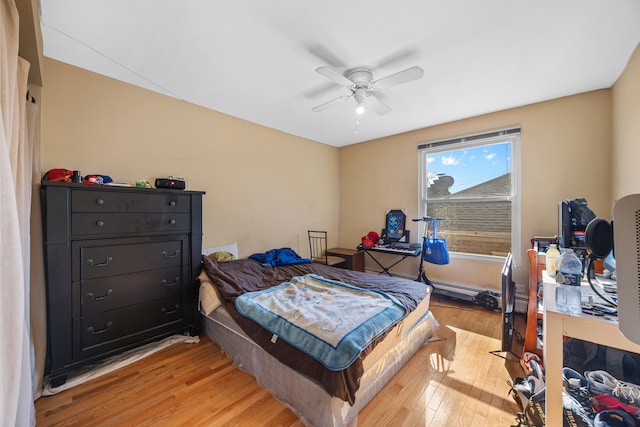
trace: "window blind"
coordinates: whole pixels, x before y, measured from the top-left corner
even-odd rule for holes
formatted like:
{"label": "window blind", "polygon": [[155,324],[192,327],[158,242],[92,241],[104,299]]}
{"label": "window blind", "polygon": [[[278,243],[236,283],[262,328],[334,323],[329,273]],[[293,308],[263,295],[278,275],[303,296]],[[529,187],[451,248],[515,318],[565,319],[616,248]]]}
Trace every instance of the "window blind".
{"label": "window blind", "polygon": [[418,145],[418,150],[422,150],[427,149],[468,142],[481,139],[490,138],[520,133],[521,128],[517,127],[518,128],[512,128],[494,131],[486,133],[477,134],[449,139],[430,142]]}

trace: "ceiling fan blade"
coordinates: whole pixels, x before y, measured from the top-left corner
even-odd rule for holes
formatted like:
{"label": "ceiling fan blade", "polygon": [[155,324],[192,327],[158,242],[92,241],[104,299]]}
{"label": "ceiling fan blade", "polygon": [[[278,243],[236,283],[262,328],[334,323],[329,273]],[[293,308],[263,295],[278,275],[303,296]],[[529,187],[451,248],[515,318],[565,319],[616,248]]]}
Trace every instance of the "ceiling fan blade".
{"label": "ceiling fan blade", "polygon": [[312,108],[312,111],[317,112],[322,111],[336,104],[340,101],[346,100],[351,98],[351,96],[346,96],[346,95],[331,100]]}
{"label": "ceiling fan blade", "polygon": [[423,69],[417,66],[415,66],[395,73],[373,82],[377,88],[384,88],[400,84],[419,79],[423,77],[424,73]]}
{"label": "ceiling fan blade", "polygon": [[373,95],[369,95],[366,99],[366,104],[370,106],[378,115],[384,115],[390,112],[391,108],[380,99]]}
{"label": "ceiling fan blade", "polygon": [[307,50],[318,59],[323,63],[325,63],[335,68],[340,68],[346,65],[339,57],[322,44],[318,42],[314,42],[306,45]]}
{"label": "ceiling fan blade", "polygon": [[320,67],[316,69],[318,73],[341,85],[349,87],[349,86],[353,85],[353,82],[337,71],[331,67],[325,66],[324,67]]}
{"label": "ceiling fan blade", "polygon": [[417,55],[417,51],[413,48],[405,48],[398,51],[392,53],[386,56],[379,60],[374,68],[385,68],[392,67],[399,63],[403,60],[406,64],[408,60],[413,59]]}

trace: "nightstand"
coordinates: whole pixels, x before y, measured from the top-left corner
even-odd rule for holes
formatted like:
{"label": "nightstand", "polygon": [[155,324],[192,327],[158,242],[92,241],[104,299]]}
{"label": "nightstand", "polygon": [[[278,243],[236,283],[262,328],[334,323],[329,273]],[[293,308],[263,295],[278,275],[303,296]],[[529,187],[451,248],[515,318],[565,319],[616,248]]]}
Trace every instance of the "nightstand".
{"label": "nightstand", "polygon": [[364,252],[355,249],[341,248],[331,248],[326,251],[327,255],[336,256],[340,257],[345,258],[346,262],[344,263],[342,268],[348,269],[356,271],[364,272]]}

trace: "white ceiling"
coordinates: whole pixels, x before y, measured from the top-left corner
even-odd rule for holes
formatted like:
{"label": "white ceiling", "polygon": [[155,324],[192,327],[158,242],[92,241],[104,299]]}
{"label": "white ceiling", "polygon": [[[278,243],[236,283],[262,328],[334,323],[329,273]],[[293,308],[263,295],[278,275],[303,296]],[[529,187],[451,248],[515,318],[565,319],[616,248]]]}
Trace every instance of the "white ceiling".
{"label": "white ceiling", "polygon": [[[45,56],[198,105],[291,134],[338,147],[504,109],[613,86],[640,40],[640,0],[410,0],[393,2],[380,0],[326,0],[313,2],[301,0],[86,0],[48,0],[39,2]],[[380,78],[415,65],[424,69],[424,78],[383,90],[383,99],[393,110],[380,117],[370,110],[358,117],[351,99],[321,112],[311,112],[312,107],[350,92],[314,71],[321,66],[331,66],[340,72],[363,65],[374,69],[374,78]]]}

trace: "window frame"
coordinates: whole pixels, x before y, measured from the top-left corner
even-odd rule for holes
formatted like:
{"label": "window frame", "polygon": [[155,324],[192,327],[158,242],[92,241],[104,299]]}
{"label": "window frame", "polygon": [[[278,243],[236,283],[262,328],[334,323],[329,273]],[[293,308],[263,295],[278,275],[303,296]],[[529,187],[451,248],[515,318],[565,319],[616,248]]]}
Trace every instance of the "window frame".
{"label": "window frame", "polygon": [[[520,222],[521,165],[520,154],[520,138],[521,132],[520,128],[509,128],[486,133],[469,135],[424,143],[418,146],[419,159],[418,188],[418,210],[420,217],[425,217],[427,206],[427,183],[428,167],[427,156],[430,154],[511,142],[511,196],[500,196],[485,198],[477,202],[511,200],[511,251],[515,265],[519,264],[520,258],[521,233]],[[450,258],[464,260],[468,260],[498,263],[503,263],[506,257],[502,256],[450,251]],[[419,226],[419,235],[423,237],[425,224],[421,222]],[[473,199],[456,199],[454,203],[458,201],[463,202],[473,202]]]}

